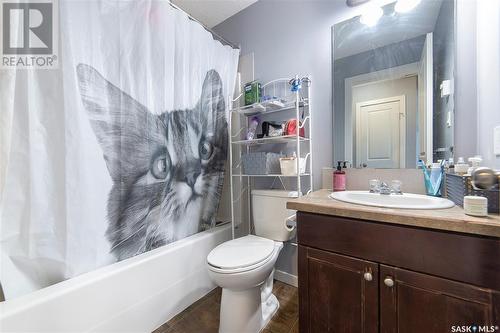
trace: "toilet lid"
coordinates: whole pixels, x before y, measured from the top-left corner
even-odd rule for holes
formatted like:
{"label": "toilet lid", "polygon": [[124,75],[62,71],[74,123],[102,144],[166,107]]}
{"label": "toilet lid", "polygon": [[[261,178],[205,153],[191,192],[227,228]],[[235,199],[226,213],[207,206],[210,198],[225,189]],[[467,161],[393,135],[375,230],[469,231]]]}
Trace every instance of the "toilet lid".
{"label": "toilet lid", "polygon": [[272,255],[276,243],[272,240],[252,235],[247,236],[228,241],[219,245],[210,252],[207,258],[209,264],[216,267],[228,269],[233,269],[251,266],[263,261]]}

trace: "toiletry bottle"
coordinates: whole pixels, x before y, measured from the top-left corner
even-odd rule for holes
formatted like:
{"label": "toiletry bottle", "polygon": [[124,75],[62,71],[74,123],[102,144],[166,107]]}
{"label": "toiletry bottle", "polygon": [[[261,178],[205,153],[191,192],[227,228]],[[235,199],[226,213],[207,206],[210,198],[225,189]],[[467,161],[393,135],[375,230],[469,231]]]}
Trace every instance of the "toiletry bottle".
{"label": "toiletry bottle", "polygon": [[340,191],[345,191],[346,189],[346,176],[345,171],[343,171],[341,164],[343,162],[339,161],[338,162],[337,168],[333,175],[333,189],[335,192]]}
{"label": "toiletry bottle", "polygon": [[469,166],[466,162],[465,162],[463,157],[459,157],[456,164],[455,165],[455,173],[459,175],[463,175],[467,173]]}
{"label": "toiletry bottle", "polygon": [[255,116],[251,118],[249,126],[246,137],[246,140],[251,140],[255,139],[256,135],[257,128],[260,122],[260,121],[259,117]]}
{"label": "toiletry bottle", "polygon": [[480,156],[476,156],[468,159],[471,164],[471,167],[468,168],[467,174],[470,175],[472,174],[475,169],[479,167],[482,161],[482,157]]}
{"label": "toiletry bottle", "polygon": [[448,163],[448,173],[452,174],[456,173],[454,171],[454,160],[453,158],[449,158]]}

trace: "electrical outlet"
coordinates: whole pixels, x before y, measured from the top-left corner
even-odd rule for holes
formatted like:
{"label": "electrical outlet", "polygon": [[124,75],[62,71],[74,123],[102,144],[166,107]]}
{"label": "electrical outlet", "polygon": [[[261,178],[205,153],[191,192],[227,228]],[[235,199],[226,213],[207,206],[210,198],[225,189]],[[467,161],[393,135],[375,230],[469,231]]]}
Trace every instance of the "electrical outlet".
{"label": "electrical outlet", "polygon": [[453,91],[453,84],[452,80],[443,80],[440,86],[441,93],[441,97],[445,97],[451,95]]}
{"label": "electrical outlet", "polygon": [[500,156],[500,126],[498,126],[494,128],[494,153],[495,155]]}
{"label": "electrical outlet", "polygon": [[446,124],[447,128],[451,128],[452,124],[451,113],[451,111],[447,111],[447,119]]}

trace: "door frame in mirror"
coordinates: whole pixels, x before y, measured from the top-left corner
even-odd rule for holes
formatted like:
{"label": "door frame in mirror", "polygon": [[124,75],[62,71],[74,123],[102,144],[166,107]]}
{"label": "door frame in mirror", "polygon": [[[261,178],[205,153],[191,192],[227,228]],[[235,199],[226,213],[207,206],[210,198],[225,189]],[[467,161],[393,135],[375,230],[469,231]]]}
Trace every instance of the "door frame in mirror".
{"label": "door frame in mirror", "polygon": [[411,76],[418,76],[420,62],[416,62],[373,72],[359,75],[348,78],[345,79],[345,101],[344,110],[345,114],[344,127],[345,134],[344,137],[345,160],[348,161],[353,162],[354,152],[354,144],[353,146],[354,134],[355,118],[353,115],[353,108],[352,91],[353,87],[365,84],[371,84],[391,80],[395,80]]}
{"label": "door frame in mirror", "polygon": [[425,42],[423,47],[418,76],[418,107],[417,111],[418,117],[417,119],[419,128],[419,152],[417,150],[418,158],[423,160],[425,164],[429,164],[433,162],[433,121],[434,93],[434,87],[433,66],[434,62],[433,55],[433,32],[426,34]]}

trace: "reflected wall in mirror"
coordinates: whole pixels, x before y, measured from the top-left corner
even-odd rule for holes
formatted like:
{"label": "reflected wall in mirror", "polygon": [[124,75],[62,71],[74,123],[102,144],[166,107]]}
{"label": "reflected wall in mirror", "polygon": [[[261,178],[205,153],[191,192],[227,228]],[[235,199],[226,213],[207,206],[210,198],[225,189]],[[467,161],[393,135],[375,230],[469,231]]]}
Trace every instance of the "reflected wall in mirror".
{"label": "reflected wall in mirror", "polygon": [[417,6],[404,12],[394,2],[382,7],[382,15],[378,20],[373,16],[358,16],[333,26],[333,67],[334,125],[333,144],[335,161],[350,161],[354,167],[389,168],[415,168],[419,158],[428,163],[453,156],[454,142],[453,136],[454,110],[453,89],[454,85],[455,41],[455,0],[420,1]]}

